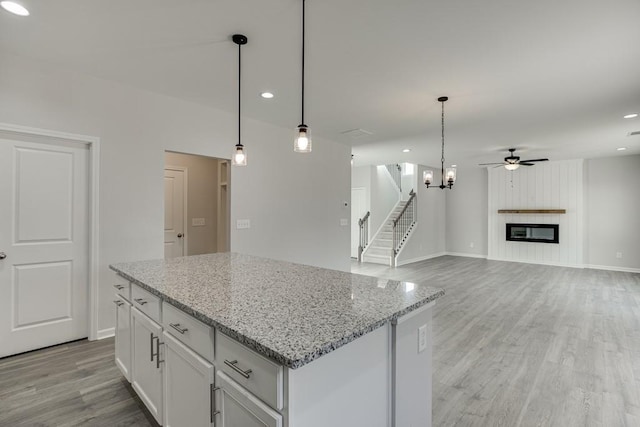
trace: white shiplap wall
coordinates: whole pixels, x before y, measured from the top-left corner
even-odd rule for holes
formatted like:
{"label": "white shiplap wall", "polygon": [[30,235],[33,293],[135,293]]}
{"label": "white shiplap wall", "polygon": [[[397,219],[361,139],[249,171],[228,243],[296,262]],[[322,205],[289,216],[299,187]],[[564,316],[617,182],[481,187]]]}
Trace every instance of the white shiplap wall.
{"label": "white shiplap wall", "polygon": [[[488,168],[488,255],[488,259],[582,267],[584,247],[584,195],[583,182],[584,170],[583,159],[540,163],[531,167],[523,166],[512,172],[502,168]],[[540,223],[559,224],[559,244],[506,241],[506,223]],[[497,214],[498,209],[566,209],[566,214],[559,215],[543,214]]]}

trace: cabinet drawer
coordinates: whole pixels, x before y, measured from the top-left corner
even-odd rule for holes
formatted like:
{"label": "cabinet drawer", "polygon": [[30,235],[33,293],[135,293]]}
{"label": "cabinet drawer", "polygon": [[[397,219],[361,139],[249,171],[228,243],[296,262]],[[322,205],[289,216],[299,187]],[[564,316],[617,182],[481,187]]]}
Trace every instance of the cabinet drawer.
{"label": "cabinet drawer", "polygon": [[116,274],[114,279],[113,286],[117,295],[125,299],[131,303],[131,286],[130,282],[121,276]]}
{"label": "cabinet drawer", "polygon": [[214,349],[214,329],[166,302],[163,302],[163,325],[166,331],[197,353],[205,359],[213,363]]}
{"label": "cabinet drawer", "polygon": [[131,290],[132,305],[155,321],[160,323],[161,319],[161,302],[160,298],[156,296],[136,285],[132,283]]}
{"label": "cabinet drawer", "polygon": [[283,367],[269,360],[216,330],[216,356],[217,368],[221,370],[226,374],[272,407],[281,410],[283,406]]}

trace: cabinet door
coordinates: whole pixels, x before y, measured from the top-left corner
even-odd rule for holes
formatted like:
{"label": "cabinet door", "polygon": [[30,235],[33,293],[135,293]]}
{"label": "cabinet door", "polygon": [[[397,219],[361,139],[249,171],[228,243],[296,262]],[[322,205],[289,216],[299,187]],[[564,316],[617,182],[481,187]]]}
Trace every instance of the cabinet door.
{"label": "cabinet door", "polygon": [[116,306],[116,320],[115,343],[115,361],[117,366],[128,381],[131,382],[131,321],[130,317],[131,313],[131,304],[122,297],[118,297],[114,302]]}
{"label": "cabinet door", "polygon": [[131,311],[132,332],[133,336],[132,344],[132,359],[131,382],[134,389],[159,424],[163,425],[162,372],[163,367],[161,348],[162,328],[156,323],[136,308],[132,306]]}
{"label": "cabinet door", "polygon": [[269,407],[221,371],[217,371],[217,377],[216,384],[218,388],[216,403],[216,408],[220,412],[217,416],[221,422],[220,427],[282,427],[282,416],[274,410]]}
{"label": "cabinet door", "polygon": [[214,366],[208,362],[166,332],[163,333],[164,344],[164,424],[169,427],[179,427],[186,426],[190,427],[211,426],[213,421],[212,390],[214,379]]}

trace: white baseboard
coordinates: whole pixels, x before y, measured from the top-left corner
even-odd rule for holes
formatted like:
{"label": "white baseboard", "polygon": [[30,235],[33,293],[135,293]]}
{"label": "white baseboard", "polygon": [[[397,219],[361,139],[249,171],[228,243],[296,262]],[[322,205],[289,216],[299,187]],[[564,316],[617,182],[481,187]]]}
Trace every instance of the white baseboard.
{"label": "white baseboard", "polygon": [[486,259],[487,257],[487,255],[475,254],[466,253],[452,252],[446,252],[445,255],[455,256],[462,257],[479,258]]}
{"label": "white baseboard", "polygon": [[570,264],[566,263],[548,262],[535,261],[521,260],[506,259],[494,258],[487,257],[488,260],[496,261],[511,262],[531,264],[542,265],[573,268],[577,268],[581,269],[585,267],[583,264]]}
{"label": "white baseboard", "polygon": [[631,268],[623,267],[611,266],[595,265],[587,264],[583,266],[585,267],[583,268],[593,269],[603,270],[616,271],[627,272],[636,273],[640,273],[640,268]]}
{"label": "white baseboard", "polygon": [[106,339],[104,338],[109,338],[115,335],[115,327],[111,327],[113,328],[102,329],[104,330],[98,330],[97,335],[97,340]]}
{"label": "white baseboard", "polygon": [[413,263],[422,261],[447,255],[447,253],[445,252],[440,252],[442,253],[438,253],[425,256],[406,260],[398,261],[396,266],[400,266]]}

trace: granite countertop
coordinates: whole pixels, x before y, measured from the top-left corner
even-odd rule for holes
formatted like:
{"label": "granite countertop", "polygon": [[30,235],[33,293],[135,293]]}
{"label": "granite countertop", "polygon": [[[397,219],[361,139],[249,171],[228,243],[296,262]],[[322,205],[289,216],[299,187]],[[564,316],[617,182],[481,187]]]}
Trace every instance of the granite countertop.
{"label": "granite countertop", "polygon": [[161,260],[155,260],[114,264],[111,269],[166,301],[271,359],[292,369],[298,368],[342,346],[375,329],[444,295],[444,290],[431,287],[424,284],[395,281],[234,253],[220,253]]}

